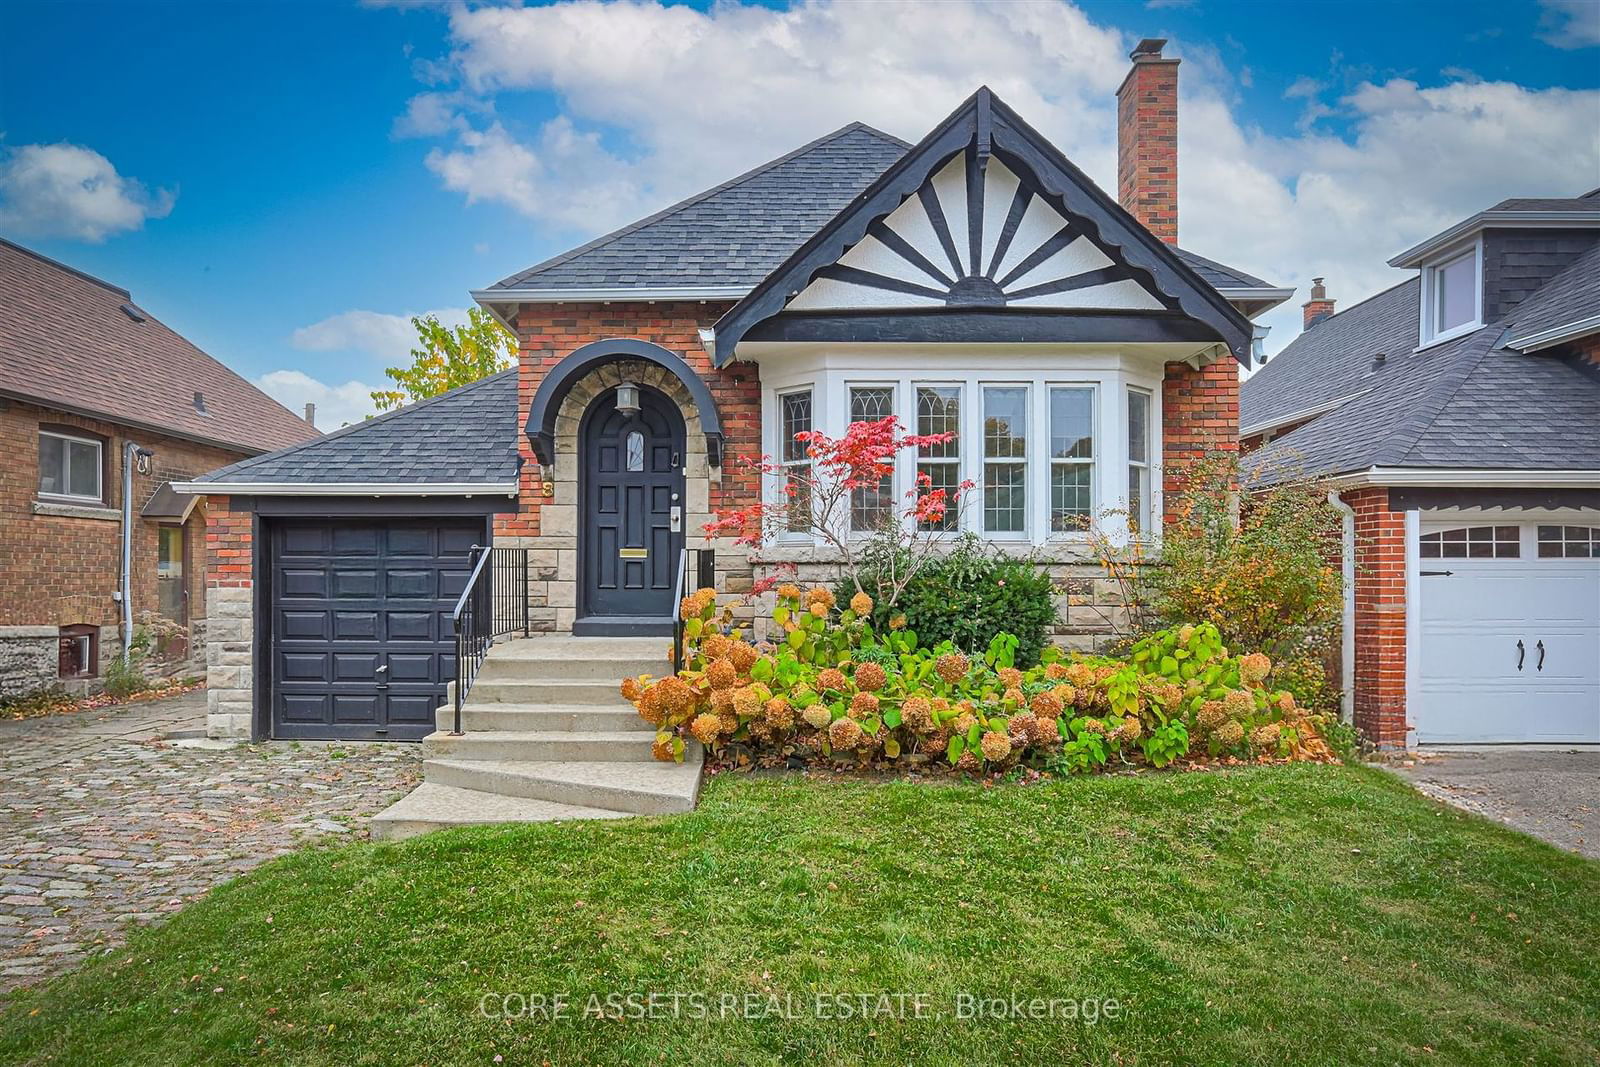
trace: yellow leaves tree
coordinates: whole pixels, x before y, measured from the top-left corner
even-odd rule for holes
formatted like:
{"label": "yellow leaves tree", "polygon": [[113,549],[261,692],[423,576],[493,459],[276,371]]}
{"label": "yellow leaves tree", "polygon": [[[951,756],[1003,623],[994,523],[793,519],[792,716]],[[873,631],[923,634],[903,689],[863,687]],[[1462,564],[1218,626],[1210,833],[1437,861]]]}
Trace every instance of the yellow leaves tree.
{"label": "yellow leaves tree", "polygon": [[414,317],[410,320],[418,332],[419,346],[411,350],[413,361],[410,366],[389,368],[384,372],[398,388],[371,392],[371,396],[378,410],[384,411],[434,396],[508,368],[516,356],[516,337],[481,309],[470,308],[468,323],[451,328],[441,323],[436,316]]}

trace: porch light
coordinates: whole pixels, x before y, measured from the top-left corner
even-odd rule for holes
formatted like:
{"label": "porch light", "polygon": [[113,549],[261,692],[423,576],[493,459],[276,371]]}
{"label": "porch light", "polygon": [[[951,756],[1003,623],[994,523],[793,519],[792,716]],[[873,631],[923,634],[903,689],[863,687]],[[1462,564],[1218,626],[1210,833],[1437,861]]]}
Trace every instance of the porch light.
{"label": "porch light", "polygon": [[631,416],[640,412],[639,393],[638,386],[634,383],[626,381],[619,384],[616,389],[616,408],[619,413],[625,416]]}

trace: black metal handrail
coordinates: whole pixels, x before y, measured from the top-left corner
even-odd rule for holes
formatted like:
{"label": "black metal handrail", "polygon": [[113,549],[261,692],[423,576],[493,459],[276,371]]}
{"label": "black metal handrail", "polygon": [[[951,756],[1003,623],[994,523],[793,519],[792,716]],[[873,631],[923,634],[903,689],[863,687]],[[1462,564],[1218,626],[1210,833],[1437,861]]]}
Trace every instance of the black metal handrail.
{"label": "black metal handrail", "polygon": [[467,584],[457,601],[452,616],[456,642],[456,664],[453,735],[462,735],[462,717],[464,701],[495,639],[520,630],[525,638],[530,632],[530,550],[526,548],[472,546],[470,557],[474,562]]}
{"label": "black metal handrail", "polygon": [[673,651],[674,673],[682,670],[684,663],[684,649],[685,621],[682,616],[681,604],[690,591],[689,584],[691,573],[694,581],[694,590],[715,587],[714,552],[709,548],[692,549],[685,547],[681,552],[675,584],[673,607]]}

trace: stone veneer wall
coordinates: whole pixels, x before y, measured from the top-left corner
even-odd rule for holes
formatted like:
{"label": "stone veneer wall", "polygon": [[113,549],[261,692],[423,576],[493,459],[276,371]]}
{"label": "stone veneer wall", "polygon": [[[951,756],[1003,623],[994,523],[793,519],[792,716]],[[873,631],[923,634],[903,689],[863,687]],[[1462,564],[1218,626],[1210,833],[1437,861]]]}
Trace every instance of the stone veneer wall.
{"label": "stone veneer wall", "polygon": [[227,497],[211,497],[205,547],[209,561],[206,578],[207,624],[204,631],[207,687],[207,735],[213,738],[247,740],[252,736],[254,710],[253,695],[254,590],[253,585],[253,516],[247,512],[230,511]]}

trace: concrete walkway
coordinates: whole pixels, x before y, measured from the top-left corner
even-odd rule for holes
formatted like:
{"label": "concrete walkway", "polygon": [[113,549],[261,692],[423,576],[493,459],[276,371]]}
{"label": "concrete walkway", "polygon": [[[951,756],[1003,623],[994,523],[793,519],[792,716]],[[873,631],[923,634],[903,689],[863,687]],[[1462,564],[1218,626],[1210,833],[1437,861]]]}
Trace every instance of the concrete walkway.
{"label": "concrete walkway", "polygon": [[1600,749],[1571,749],[1556,747],[1501,746],[1423,751],[1412,767],[1393,767],[1425,794],[1505,824],[1567,850],[1600,860]]}
{"label": "concrete walkway", "polygon": [[313,840],[365,838],[368,818],[411,788],[419,778],[420,750],[416,745],[293,743],[224,746],[201,739],[165,741],[174,732],[204,733],[205,693],[196,692],[173,699],[0,724],[0,936],[0,992],[65,970],[88,955],[122,942],[127,923],[158,920],[222,882]]}

